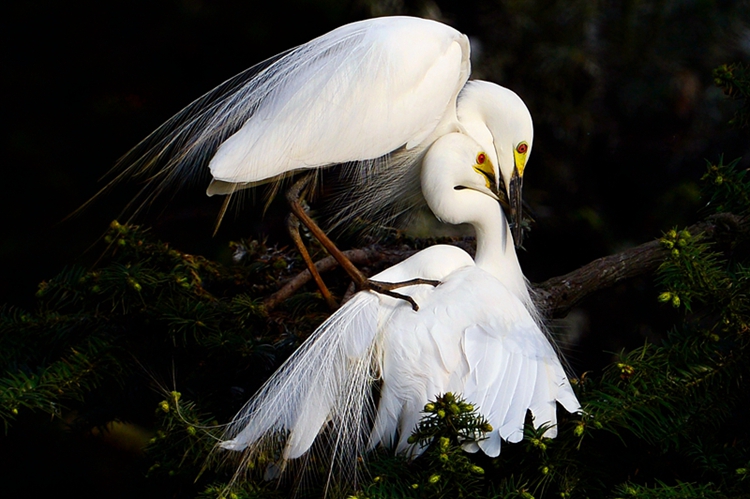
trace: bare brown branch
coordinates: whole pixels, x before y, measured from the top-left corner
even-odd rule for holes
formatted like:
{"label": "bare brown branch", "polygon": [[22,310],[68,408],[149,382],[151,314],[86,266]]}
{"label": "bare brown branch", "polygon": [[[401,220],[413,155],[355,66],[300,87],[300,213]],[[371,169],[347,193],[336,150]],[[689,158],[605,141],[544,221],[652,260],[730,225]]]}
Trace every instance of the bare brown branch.
{"label": "bare brown branch", "polygon": [[[668,255],[668,251],[661,246],[658,241],[654,240],[616,254],[597,259],[570,273],[533,285],[538,306],[547,317],[554,318],[564,317],[573,307],[595,292],[608,288],[627,279],[655,272],[658,267]],[[742,234],[746,235],[750,230],[750,224],[747,220],[733,214],[720,214],[687,228],[693,235],[702,234],[717,244],[717,250],[727,251]],[[416,251],[388,250],[376,245],[347,251],[343,253],[356,265],[369,265],[379,262],[392,265],[411,255]],[[293,278],[265,301],[266,309],[271,309],[290,296],[311,279],[310,273],[306,270]],[[315,263],[318,272],[326,272],[334,268],[339,264],[330,256]]]}
{"label": "bare brown branch", "polygon": [[[537,304],[546,316],[552,318],[564,317],[574,306],[593,293],[610,287],[624,280],[654,272],[669,254],[669,250],[662,247],[658,241],[651,241],[610,256],[600,258],[568,274],[550,279],[534,286]],[[743,233],[749,230],[747,220],[731,214],[720,214],[687,228],[694,235],[701,234],[717,243],[717,249],[725,250]]]}

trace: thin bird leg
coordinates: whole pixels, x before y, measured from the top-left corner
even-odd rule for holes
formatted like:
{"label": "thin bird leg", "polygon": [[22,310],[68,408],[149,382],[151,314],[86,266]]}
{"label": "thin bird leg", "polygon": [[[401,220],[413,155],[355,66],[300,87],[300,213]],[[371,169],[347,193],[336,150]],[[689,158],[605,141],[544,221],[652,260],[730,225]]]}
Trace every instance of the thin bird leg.
{"label": "thin bird leg", "polygon": [[338,304],[332,295],[324,282],[303,242],[299,229],[300,220],[292,213],[290,213],[287,219],[287,228],[291,237],[307,266],[308,270],[315,281],[323,297],[332,311],[334,311],[338,308]]}
{"label": "thin bird leg", "polygon": [[300,202],[301,191],[312,180],[312,174],[308,174],[297,180],[287,192],[286,196],[293,214],[302,222],[351,277],[360,290],[370,290],[409,302],[416,312],[419,308],[418,304],[409,296],[392,291],[401,287],[422,284],[435,286],[440,285],[440,281],[419,278],[397,283],[388,283],[373,281],[365,277],[354,265],[336,246],[305,211]]}

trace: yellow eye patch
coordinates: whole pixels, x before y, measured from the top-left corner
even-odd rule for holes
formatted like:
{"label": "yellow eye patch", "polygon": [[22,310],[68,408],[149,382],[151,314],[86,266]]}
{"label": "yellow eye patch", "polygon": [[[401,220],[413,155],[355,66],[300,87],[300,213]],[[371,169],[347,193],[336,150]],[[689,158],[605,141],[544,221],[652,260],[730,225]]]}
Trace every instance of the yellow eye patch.
{"label": "yellow eye patch", "polygon": [[523,176],[528,150],[529,148],[527,142],[520,142],[514,150],[514,156],[515,166],[518,171],[519,176]]}
{"label": "yellow eye patch", "polygon": [[491,188],[495,183],[495,172],[492,163],[489,159],[485,153],[481,152],[477,154],[476,163],[473,167],[475,171],[484,177],[487,188],[493,189]]}

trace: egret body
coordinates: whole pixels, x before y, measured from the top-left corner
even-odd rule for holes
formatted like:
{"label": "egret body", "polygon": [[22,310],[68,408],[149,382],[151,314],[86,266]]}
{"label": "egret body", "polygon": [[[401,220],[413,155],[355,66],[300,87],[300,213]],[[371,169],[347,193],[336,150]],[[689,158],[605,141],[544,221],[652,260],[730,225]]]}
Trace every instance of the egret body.
{"label": "egret body", "polygon": [[[457,247],[442,245],[430,247],[375,276],[379,280],[400,281],[417,276],[440,280],[440,286],[414,286],[400,289],[421,303],[416,312],[405,301],[367,291],[359,292],[322,324],[268,381],[230,425],[221,448],[246,451],[248,460],[261,454],[279,457],[275,470],[282,470],[287,461],[307,455],[317,438],[328,442],[334,466],[354,467],[358,457],[380,444],[401,452],[419,452],[406,441],[419,420],[425,403],[446,391],[460,394],[486,417],[493,428],[485,440],[466,446],[495,457],[500,453],[502,441],[516,442],[522,439],[524,420],[530,410],[535,428],[548,423],[547,437],[556,436],[556,403],[573,413],[581,409],[556,352],[535,319],[536,313],[513,246],[510,229],[493,188],[494,166],[483,146],[464,134],[454,133],[438,138],[424,158],[421,178],[423,193],[430,208],[439,219],[449,223],[471,223],[476,230],[477,248],[475,259]],[[373,401],[372,384],[380,382],[380,399]]]}
{"label": "egret body", "polygon": [[[315,170],[334,164],[347,164],[350,182],[340,209],[339,224],[358,218],[392,218],[418,202],[420,166],[425,153],[441,135],[458,132],[469,136],[479,143],[497,169],[495,181],[509,192],[511,217],[517,219],[520,213],[522,175],[533,140],[533,127],[529,111],[516,93],[492,83],[470,80],[470,47],[468,38],[451,27],[435,21],[409,17],[382,17],[348,24],[268,60],[231,79],[189,105],[136,146],[119,163],[127,168],[122,175],[148,176],[151,190],[146,191],[144,203],[170,184],[179,184],[206,170],[206,161],[212,178],[207,193],[227,195],[304,170]],[[516,244],[520,244],[520,224],[515,224]]]}

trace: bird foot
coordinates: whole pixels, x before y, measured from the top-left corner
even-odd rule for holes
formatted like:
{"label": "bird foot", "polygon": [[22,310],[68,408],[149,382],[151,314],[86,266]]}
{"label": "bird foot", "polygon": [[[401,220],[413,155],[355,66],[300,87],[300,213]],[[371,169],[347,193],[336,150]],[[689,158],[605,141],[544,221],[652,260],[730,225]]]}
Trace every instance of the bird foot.
{"label": "bird foot", "polygon": [[389,283],[371,280],[371,279],[366,280],[363,289],[369,290],[395,298],[404,300],[410,303],[414,311],[418,311],[420,306],[409,296],[392,291],[394,290],[403,287],[415,285],[428,285],[437,286],[442,283],[437,280],[433,280],[418,278],[395,283]]}

